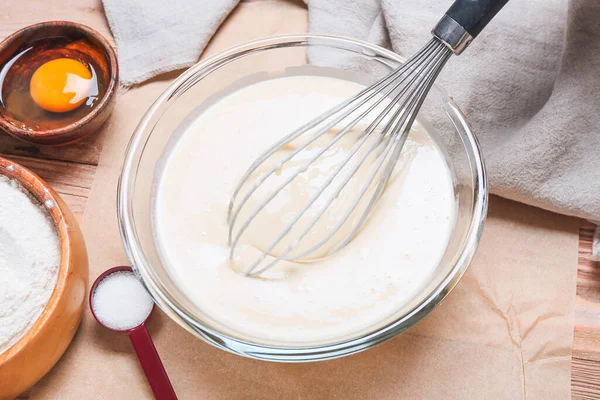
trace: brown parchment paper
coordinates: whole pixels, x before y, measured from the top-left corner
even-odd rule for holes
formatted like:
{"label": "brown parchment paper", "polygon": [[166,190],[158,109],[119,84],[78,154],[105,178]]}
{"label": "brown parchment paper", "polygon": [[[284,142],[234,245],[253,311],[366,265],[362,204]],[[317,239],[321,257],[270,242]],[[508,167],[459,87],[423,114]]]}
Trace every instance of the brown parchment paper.
{"label": "brown parchment paper", "polygon": [[[446,300],[426,318],[404,334],[377,347],[353,356],[326,362],[306,364],[278,364],[247,359],[221,351],[193,337],[157,310],[151,319],[149,329],[180,399],[502,399],[565,399],[570,397],[570,371],[577,261],[578,220],[498,198],[492,196],[488,220],[479,250],[467,274]],[[59,363],[32,391],[31,399],[140,399],[152,396],[127,335],[113,333],[99,326],[87,310],[74,342]],[[157,80],[121,94],[107,131],[105,145],[83,223],[83,229],[90,257],[90,280],[94,279],[104,270],[115,265],[128,264],[119,236],[116,217],[116,186],[127,142],[142,114],[168,84],[169,80]],[[208,54],[247,40],[278,33],[305,31],[307,14],[300,3],[262,1],[242,3],[221,29],[208,48]]]}

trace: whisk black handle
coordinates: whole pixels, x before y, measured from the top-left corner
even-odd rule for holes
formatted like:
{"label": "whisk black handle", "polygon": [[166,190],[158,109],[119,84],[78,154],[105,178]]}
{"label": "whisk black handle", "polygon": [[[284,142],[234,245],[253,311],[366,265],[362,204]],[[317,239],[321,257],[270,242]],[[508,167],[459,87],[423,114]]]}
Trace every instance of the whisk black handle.
{"label": "whisk black handle", "polygon": [[455,0],[453,4],[432,31],[433,35],[448,46],[457,55],[461,53],[468,45],[483,29],[509,0]]}
{"label": "whisk black handle", "polygon": [[448,10],[446,14],[460,25],[474,38],[478,35],[509,0],[456,0]]}

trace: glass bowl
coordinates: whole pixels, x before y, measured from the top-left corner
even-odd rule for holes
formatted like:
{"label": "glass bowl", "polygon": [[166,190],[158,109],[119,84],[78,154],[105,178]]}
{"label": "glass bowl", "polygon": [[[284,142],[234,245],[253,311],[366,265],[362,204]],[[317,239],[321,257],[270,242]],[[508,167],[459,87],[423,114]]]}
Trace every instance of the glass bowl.
{"label": "glass bowl", "polygon": [[[285,345],[243,335],[217,323],[195,306],[178,286],[161,261],[153,233],[152,218],[153,191],[163,154],[175,137],[179,127],[185,125],[200,107],[210,103],[221,93],[246,84],[292,74],[333,75],[365,84],[370,84],[402,63],[402,57],[390,51],[368,43],[343,37],[302,34],[267,38],[238,46],[199,62],[177,78],[149,109],[135,131],[128,147],[118,189],[118,216],[123,243],[134,270],[143,281],[156,303],[171,319],[196,336],[219,348],[241,355],[264,360],[290,362],[324,360],[362,351],[401,333],[427,315],[456,285],[466,270],[476,250],[487,212],[487,192],[485,172],[480,149],[466,119],[452,99],[440,87],[434,86],[423,105],[418,120],[432,125],[453,174],[457,209],[456,224],[441,262],[430,282],[414,299],[381,323],[355,335],[325,342]],[[308,61],[323,59],[323,55],[337,66],[331,67]]]}

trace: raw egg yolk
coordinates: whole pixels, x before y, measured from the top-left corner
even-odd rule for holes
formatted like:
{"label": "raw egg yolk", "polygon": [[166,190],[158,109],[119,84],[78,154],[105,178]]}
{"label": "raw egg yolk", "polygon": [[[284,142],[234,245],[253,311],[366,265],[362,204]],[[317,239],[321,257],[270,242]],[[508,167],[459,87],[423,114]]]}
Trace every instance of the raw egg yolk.
{"label": "raw egg yolk", "polygon": [[66,58],[62,58],[47,62],[39,67],[32,76],[30,83],[30,93],[34,101],[42,108],[51,112],[68,112],[80,106],[89,96],[92,86],[92,75],[88,68],[82,63],[76,60]]}

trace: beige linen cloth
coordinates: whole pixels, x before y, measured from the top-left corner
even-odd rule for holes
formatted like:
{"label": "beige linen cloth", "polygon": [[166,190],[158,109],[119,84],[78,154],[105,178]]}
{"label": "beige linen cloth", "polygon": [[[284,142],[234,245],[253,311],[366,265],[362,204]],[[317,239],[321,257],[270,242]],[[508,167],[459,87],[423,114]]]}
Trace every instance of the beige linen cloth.
{"label": "beige linen cloth", "polygon": [[[149,329],[180,399],[385,399],[494,399],[570,399],[570,373],[576,274],[578,219],[560,215],[493,196],[481,244],[472,266],[451,295],[425,319],[404,334],[365,352],[333,361],[307,364],[278,364],[247,359],[221,351],[192,336],[157,310],[151,319]],[[99,326],[86,308],[83,321],[74,341],[58,364],[31,392],[31,399],[148,399],[152,396],[127,335],[114,333]],[[119,236],[116,217],[116,187],[126,145],[142,114],[169,84],[173,74],[122,92],[104,133],[106,140],[82,225],[89,253],[91,281],[109,267],[128,263]],[[279,33],[303,32],[307,29],[306,10],[301,3],[270,1],[242,2],[226,20],[205,50],[208,55],[244,41]]]}
{"label": "beige linen cloth", "polygon": [[[456,100],[470,120],[483,148],[492,193],[553,211],[600,221],[600,7],[598,0],[511,0],[462,56],[451,59],[438,81]],[[139,83],[156,74],[190,65],[197,61],[206,44],[228,12],[236,6],[237,0],[102,0],[118,49],[123,81],[127,85]],[[452,2],[448,0],[308,0],[309,32],[337,34],[359,38],[390,47],[402,55],[411,55],[428,40],[432,28]]]}

